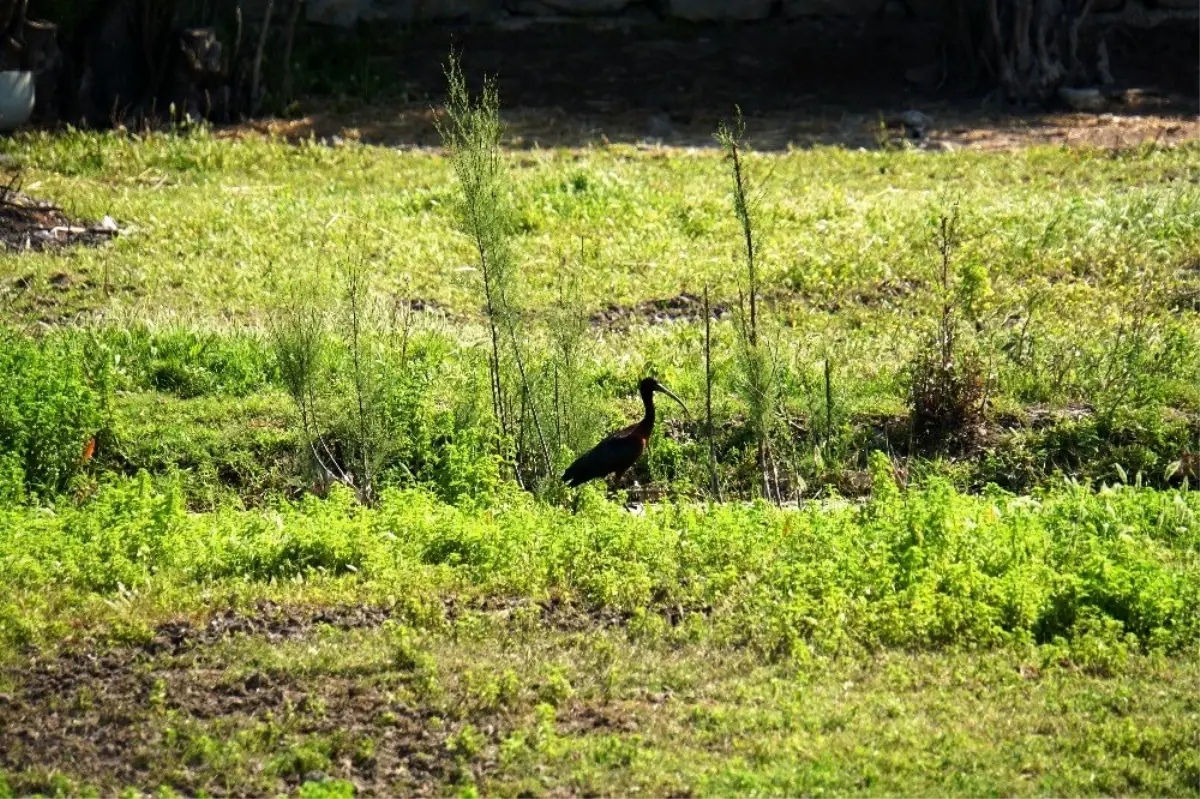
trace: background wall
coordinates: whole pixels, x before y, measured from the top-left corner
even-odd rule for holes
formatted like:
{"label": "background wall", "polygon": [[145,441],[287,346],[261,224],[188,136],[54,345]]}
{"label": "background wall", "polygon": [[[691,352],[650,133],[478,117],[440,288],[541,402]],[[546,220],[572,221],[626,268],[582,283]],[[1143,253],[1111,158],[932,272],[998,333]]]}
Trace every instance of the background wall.
{"label": "background wall", "polygon": [[[790,19],[814,17],[939,19],[956,0],[307,0],[306,17],[311,22],[347,27],[366,21],[416,22],[427,21],[466,21],[503,23],[513,19],[563,16],[568,17],[597,17],[663,18],[690,21],[749,21],[776,18]],[[1095,0],[1091,11],[1098,14],[1119,13],[1151,22],[1155,13],[1200,9],[1200,0]],[[258,9],[265,0],[255,0]]]}

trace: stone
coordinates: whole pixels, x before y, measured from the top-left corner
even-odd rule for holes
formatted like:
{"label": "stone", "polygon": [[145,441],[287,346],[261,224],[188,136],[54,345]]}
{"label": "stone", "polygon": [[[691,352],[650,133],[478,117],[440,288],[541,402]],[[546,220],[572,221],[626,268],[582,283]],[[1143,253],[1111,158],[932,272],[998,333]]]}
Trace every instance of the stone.
{"label": "stone", "polygon": [[873,16],[882,6],[881,0],[783,0],[783,12],[785,16],[790,18],[803,17],[856,17],[861,18]]}
{"label": "stone", "polygon": [[1063,87],[1058,90],[1059,97],[1074,110],[1092,112],[1101,111],[1108,107],[1108,102],[1098,88],[1086,88],[1080,89]]}
{"label": "stone", "polygon": [[748,21],[765,19],[769,16],[773,5],[772,0],[668,0],[667,16],[692,22],[713,21]]}
{"label": "stone", "polygon": [[913,109],[904,112],[899,119],[906,128],[910,128],[923,134],[928,128],[932,126],[932,119],[927,115],[920,111]]}

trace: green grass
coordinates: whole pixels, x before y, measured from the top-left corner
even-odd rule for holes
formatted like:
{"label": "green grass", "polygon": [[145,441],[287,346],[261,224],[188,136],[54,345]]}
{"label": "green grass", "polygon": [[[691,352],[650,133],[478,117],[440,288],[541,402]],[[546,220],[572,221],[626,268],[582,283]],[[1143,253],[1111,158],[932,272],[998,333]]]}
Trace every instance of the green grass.
{"label": "green grass", "polygon": [[[1036,497],[966,496],[938,484],[904,494],[882,482],[870,503],[786,511],[765,506],[655,507],[636,517],[589,492],[577,513],[554,510],[519,493],[488,507],[454,508],[419,493],[387,493],[376,511],[355,506],[348,495],[265,511],[186,512],[176,492],[159,493],[146,481],[110,485],[80,506],[7,511],[0,520],[0,630],[8,691],[19,719],[51,710],[73,730],[75,749],[63,749],[57,720],[38,748],[9,748],[9,783],[18,794],[42,791],[56,779],[113,792],[121,760],[88,736],[93,712],[128,719],[108,734],[140,730],[130,753],[142,791],[165,783],[184,793],[270,793],[329,778],[349,780],[368,793],[447,793],[471,784],[486,795],[543,795],[565,789],[601,794],[1195,795],[1197,590],[1198,504],[1195,492],[1064,488]],[[49,670],[71,673],[71,687],[26,694]],[[77,652],[103,652],[103,668],[73,666]],[[220,626],[224,607],[235,607],[251,624]]]}
{"label": "green grass", "polygon": [[[1200,529],[1194,456],[1198,443],[1200,147],[954,153],[810,151],[750,156],[762,242],[763,322],[789,427],[776,444],[802,502],[789,510],[747,501],[757,478],[739,393],[736,334],[728,315],[714,325],[716,444],[729,504],[705,504],[708,450],[698,421],[669,409],[634,477],[667,488],[668,500],[632,514],[594,485],[570,498],[545,481],[521,492],[494,453],[483,319],[469,243],[453,232],[451,168],[438,153],[217,138],[204,132],[186,135],[26,134],[0,143],[24,169],[25,189],[87,219],[110,214],[130,230],[106,247],[0,258],[0,795],[218,795],[1200,795],[1200,705],[1196,703]],[[736,302],[738,231],[718,153],[618,148],[510,153],[522,341],[537,402],[565,388],[551,321],[712,288],[718,304]],[[359,506],[345,489],[316,498],[305,443],[271,345],[271,314],[296,289],[329,306],[333,337],[320,387],[329,446],[351,446],[349,360],[338,331],[339,265],[365,257],[385,309],[396,295],[440,304],[373,335],[370,365],[387,439],[375,506]],[[703,408],[703,332],[694,311],[682,322],[586,325],[579,341],[575,405],[553,415],[556,466],[640,409],[632,387],[648,372]],[[985,365],[989,404],[980,438],[970,450],[934,453],[909,444],[908,372],[937,320],[932,220],[957,201],[965,233],[953,278],[963,346]],[[828,360],[835,404],[826,430],[824,367]]]}
{"label": "green grass", "polygon": [[[1119,677],[1098,677],[1042,661],[1039,653],[1021,650],[933,656],[900,652],[781,665],[697,644],[667,645],[605,630],[526,632],[499,623],[483,630],[463,625],[419,638],[432,677],[396,667],[392,631],[385,627],[363,632],[320,630],[282,645],[251,634],[214,648],[147,659],[139,668],[157,688],[149,697],[101,695],[93,708],[120,707],[146,729],[141,776],[132,786],[148,795],[164,784],[182,795],[239,793],[317,796],[356,787],[359,795],[410,794],[456,795],[471,788],[487,796],[541,796],[554,794],[744,796],[811,795],[897,796],[1062,795],[1196,796],[1196,663],[1134,655]],[[54,782],[109,795],[128,785],[108,774],[74,773],[54,752],[43,763],[6,775],[13,793],[53,792]],[[288,699],[261,702],[274,717],[237,711],[237,696],[246,684],[288,688]],[[205,713],[188,671],[201,673],[217,717]],[[397,751],[408,753],[406,768],[397,768]]]}
{"label": "green grass", "polygon": [[[339,148],[261,140],[224,141],[199,132],[193,136],[27,135],[4,141],[3,152],[27,167],[26,188],[62,202],[70,212],[95,219],[107,213],[135,229],[108,251],[75,251],[66,258],[73,270],[95,277],[107,264],[113,283],[138,295],[124,305],[192,318],[254,313],[269,303],[272,282],[300,272],[332,277],[313,251],[344,249],[369,254],[385,286],[466,311],[478,307],[460,269],[471,261],[468,243],[452,233],[450,205],[454,190],[449,166],[440,155],[351,145]],[[1193,265],[1200,254],[1193,232],[1200,223],[1200,151],[1194,146],[1117,151],[1039,148],[1013,153],[848,152],[833,148],[750,158],[752,174],[769,175],[759,193],[765,285],[813,300],[846,300],[856,290],[926,275],[929,257],[928,218],[955,195],[967,214],[970,241],[962,257],[983,263],[1000,290],[1039,278],[1099,289],[1128,269]],[[518,256],[535,305],[552,299],[561,258],[577,259],[581,236],[595,257],[592,268],[573,264],[585,304],[623,303],[698,291],[707,280],[728,300],[732,256],[739,242],[718,152],[648,153],[620,148],[536,152],[510,155],[520,236]],[[54,257],[28,259],[28,267],[46,269]]]}

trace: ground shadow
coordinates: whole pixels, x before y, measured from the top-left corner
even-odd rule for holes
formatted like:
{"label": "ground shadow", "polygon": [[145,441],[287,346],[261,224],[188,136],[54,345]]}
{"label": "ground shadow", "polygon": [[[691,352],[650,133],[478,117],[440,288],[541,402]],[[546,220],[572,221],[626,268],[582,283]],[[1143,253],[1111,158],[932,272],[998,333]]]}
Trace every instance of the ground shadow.
{"label": "ground shadow", "polygon": [[461,54],[467,78],[477,86],[484,74],[496,75],[512,146],[571,147],[617,143],[710,147],[717,122],[739,106],[749,121],[753,146],[766,150],[823,145],[878,147],[881,123],[914,109],[930,116],[929,141],[944,146],[1008,147],[1016,143],[1084,143],[1118,147],[1148,140],[1167,142],[1196,137],[1194,77],[1165,67],[1146,51],[1185,50],[1191,45],[1178,35],[1144,36],[1132,44],[1112,46],[1114,69],[1129,89],[1099,115],[1063,109],[1023,113],[990,105],[984,95],[945,77],[937,27],[921,22],[823,20],[731,25],[634,24],[616,19],[608,24],[544,23],[517,28],[442,28],[372,35],[324,33],[307,43],[307,53],[320,53],[320,61],[300,68],[309,92],[296,119],[256,123],[256,127],[291,137],[349,137],[375,144],[423,147],[440,143],[432,119],[444,86],[443,63],[451,47]]}

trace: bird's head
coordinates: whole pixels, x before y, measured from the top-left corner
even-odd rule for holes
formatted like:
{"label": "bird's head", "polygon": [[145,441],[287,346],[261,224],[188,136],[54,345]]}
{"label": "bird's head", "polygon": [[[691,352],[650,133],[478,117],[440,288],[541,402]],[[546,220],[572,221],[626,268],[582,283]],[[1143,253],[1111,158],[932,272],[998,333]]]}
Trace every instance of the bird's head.
{"label": "bird's head", "polygon": [[639,384],[639,391],[642,396],[647,399],[655,392],[663,393],[675,400],[690,416],[690,412],[680,398],[653,377],[646,377],[641,380]]}

